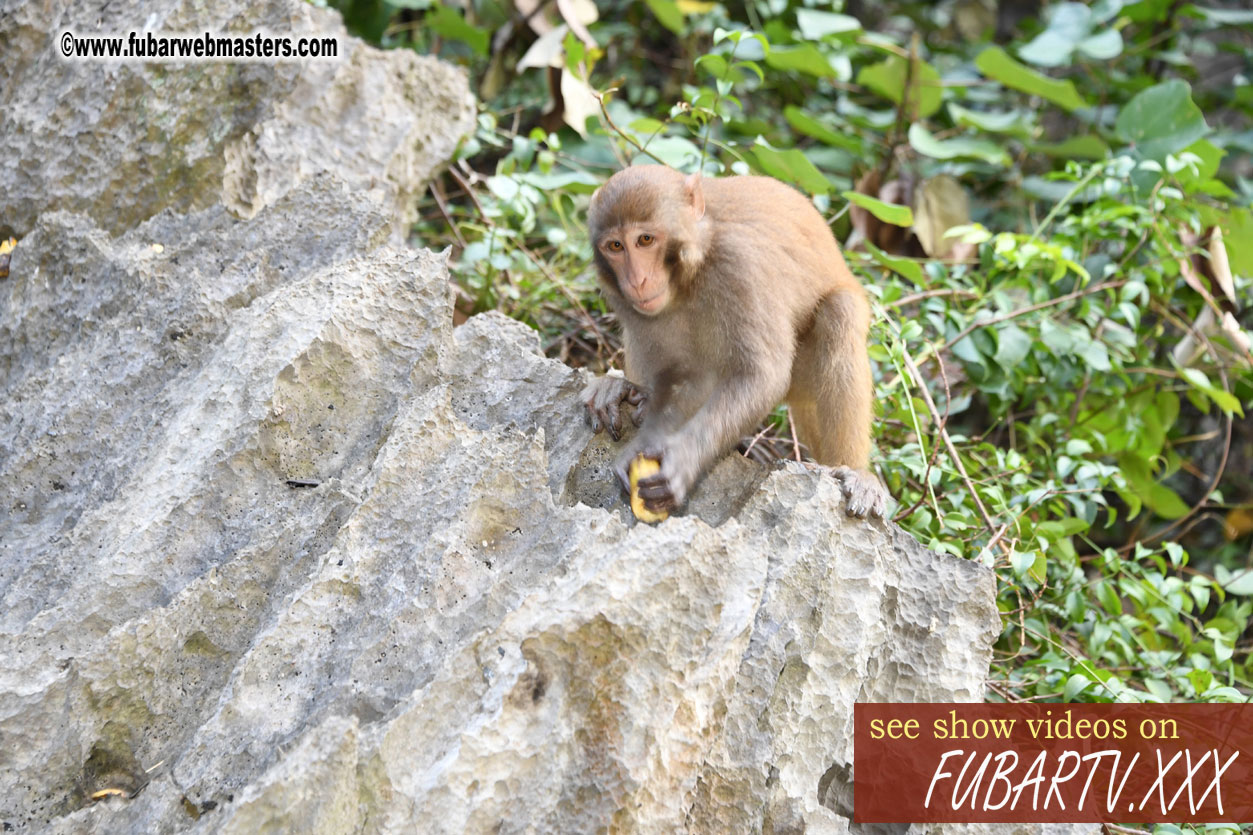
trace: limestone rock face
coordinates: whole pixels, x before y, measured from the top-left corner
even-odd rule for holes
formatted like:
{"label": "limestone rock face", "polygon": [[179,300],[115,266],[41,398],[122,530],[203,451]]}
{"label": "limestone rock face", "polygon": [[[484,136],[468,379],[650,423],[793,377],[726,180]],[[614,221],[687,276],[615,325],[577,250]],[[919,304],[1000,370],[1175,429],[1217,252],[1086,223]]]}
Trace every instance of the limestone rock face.
{"label": "limestone rock face", "polygon": [[[413,204],[434,168],[447,162],[460,138],[473,129],[473,99],[462,71],[407,50],[381,52],[347,36],[338,13],[297,0],[195,2],[188,0],[51,0],[47,2],[9,4],[0,14],[0,96],[4,109],[0,152],[0,237],[28,234],[40,214],[57,208],[85,214],[110,234],[125,231],[168,207],[185,212],[220,204],[247,218],[308,178],[329,170],[357,189],[377,188],[401,231],[413,217]],[[60,55],[58,35],[124,35],[129,31],[246,36],[256,32],[337,38],[339,58],[241,62],[147,63],[137,60],[69,60]]]}
{"label": "limestone rock face", "polygon": [[[47,212],[16,250],[0,303],[0,777],[0,822],[37,831],[591,832],[841,831],[848,826],[837,792],[851,762],[851,707],[855,700],[978,700],[997,628],[990,571],[927,552],[891,525],[846,519],[835,482],[795,465],[771,472],[730,458],[698,488],[687,513],[654,528],[633,522],[607,471],[611,442],[592,435],[579,409],[583,375],[541,355],[534,332],[497,314],[475,317],[454,332],[443,257],[388,245],[390,219],[374,199],[321,175],[244,221],[217,207],[180,216],[168,210],[114,239],[82,214]],[[91,794],[110,787],[134,796],[91,803]]]}

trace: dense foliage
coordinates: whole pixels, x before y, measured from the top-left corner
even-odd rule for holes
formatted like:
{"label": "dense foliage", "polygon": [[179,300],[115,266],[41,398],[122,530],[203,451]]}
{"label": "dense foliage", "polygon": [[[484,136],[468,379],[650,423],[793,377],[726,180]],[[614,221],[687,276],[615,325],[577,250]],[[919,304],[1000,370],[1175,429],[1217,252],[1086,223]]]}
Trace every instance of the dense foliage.
{"label": "dense foliage", "polygon": [[[449,247],[463,315],[496,307],[538,328],[551,355],[602,370],[616,358],[614,328],[596,294],[583,225],[589,193],[617,167],[647,158],[710,175],[755,172],[771,174],[810,194],[848,249],[876,304],[872,351],[881,403],[876,466],[901,505],[895,519],[928,546],[995,567],[1004,626],[986,696],[993,700],[1246,700],[1252,692],[1249,623],[1253,608],[1253,441],[1249,303],[1253,272],[1253,130],[1253,12],[1165,0],[1053,2],[1017,18],[1024,5],[978,0],[883,5],[798,0],[590,2],[473,0],[464,9],[430,0],[348,0],[341,6],[351,27],[385,45],[436,54],[467,67],[481,100],[478,130],[425,201],[417,236],[426,246]],[[758,458],[796,454],[783,408],[742,448]]]}

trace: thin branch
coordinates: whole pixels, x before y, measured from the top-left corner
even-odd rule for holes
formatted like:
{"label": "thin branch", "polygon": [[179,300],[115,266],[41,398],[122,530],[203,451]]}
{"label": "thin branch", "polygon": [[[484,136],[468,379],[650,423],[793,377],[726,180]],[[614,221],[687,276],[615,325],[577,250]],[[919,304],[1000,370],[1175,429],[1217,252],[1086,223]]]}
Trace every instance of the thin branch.
{"label": "thin branch", "polygon": [[665,165],[665,161],[650,151],[633,137],[617,126],[609,115],[607,108],[606,95],[610,93],[616,92],[617,88],[611,88],[603,93],[593,88],[589,88],[599,104],[602,116],[609,128],[619,135],[640,152],[648,156],[660,164]]}
{"label": "thin branch", "polygon": [[[987,527],[989,533],[995,536],[996,527],[972,482],[961,458],[946,429],[941,426],[939,433],[954,464]],[[938,425],[943,422],[938,409],[922,375],[908,350],[902,345],[902,356],[908,370],[921,392],[934,422]],[[1002,543],[1002,549],[1008,557],[1009,551],[1008,546]]]}
{"label": "thin branch", "polygon": [[433,179],[430,185],[430,191],[448,227],[462,249],[466,248],[467,244],[453,220],[446,204],[438,179]]}
{"label": "thin branch", "polygon": [[978,321],[973,322],[948,341],[934,350],[935,353],[951,349],[953,345],[960,341],[977,329],[1020,317],[1027,314],[1059,305],[1078,298],[1106,290],[1116,289],[1126,284],[1129,280],[1125,279],[1100,283],[1087,288],[1069,293],[1062,296]]}
{"label": "thin branch", "polygon": [[979,294],[973,291],[958,289],[940,288],[914,293],[903,297],[893,302],[883,304],[884,309],[893,309],[934,297],[949,297],[978,298]]}

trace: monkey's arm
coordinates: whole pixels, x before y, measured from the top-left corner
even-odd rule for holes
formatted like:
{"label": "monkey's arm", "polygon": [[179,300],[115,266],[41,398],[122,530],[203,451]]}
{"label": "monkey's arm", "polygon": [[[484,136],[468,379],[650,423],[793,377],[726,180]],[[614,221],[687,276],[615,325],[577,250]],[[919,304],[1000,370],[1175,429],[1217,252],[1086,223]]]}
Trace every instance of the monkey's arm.
{"label": "monkey's arm", "polygon": [[632,420],[638,427],[642,421],[648,398],[647,391],[626,379],[621,372],[616,370],[590,381],[581,394],[591,420],[593,432],[597,433],[607,428],[615,441],[620,438],[622,426],[622,403],[634,407],[630,412]]}
{"label": "monkey's arm", "polygon": [[660,460],[662,469],[654,475],[639,481],[638,491],[646,506],[653,511],[669,510],[680,506],[697,479],[717,458],[737,442],[744,431],[755,423],[781,399],[787,390],[786,360],[775,362],[760,362],[718,381],[708,398],[692,416],[682,423],[666,425],[666,403],[653,404],[652,413],[638,436],[615,464],[620,480],[627,484],[627,467],[637,453]]}

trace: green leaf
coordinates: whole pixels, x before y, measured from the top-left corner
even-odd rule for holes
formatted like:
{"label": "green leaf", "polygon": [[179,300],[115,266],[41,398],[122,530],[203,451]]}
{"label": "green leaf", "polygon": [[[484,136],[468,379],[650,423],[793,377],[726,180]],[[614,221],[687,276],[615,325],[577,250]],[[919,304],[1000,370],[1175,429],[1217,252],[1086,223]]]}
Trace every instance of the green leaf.
{"label": "green leaf", "polygon": [[1194,388],[1203,392],[1210,397],[1219,408],[1228,415],[1235,413],[1244,418],[1243,409],[1238,399],[1229,392],[1213,385],[1201,370],[1193,368],[1179,368],[1182,377]]}
{"label": "green leaf", "polygon": [[1118,456],[1119,467],[1130,488],[1143,502],[1146,506],[1165,519],[1176,519],[1182,517],[1189,511],[1189,507],[1174,491],[1152,478],[1148,462],[1140,456],[1130,452],[1124,452]]}
{"label": "green leaf", "polygon": [[717,54],[706,54],[698,57],[694,62],[694,66],[701,68],[717,79],[728,79],[729,64],[724,56]]}
{"label": "green leaf", "polygon": [[1073,517],[1067,517],[1062,519],[1043,522],[1036,525],[1036,531],[1051,540],[1057,540],[1087,531],[1091,525],[1085,520]]}
{"label": "green leaf", "polygon": [[1104,372],[1111,370],[1111,366],[1108,351],[1104,344],[1098,341],[1089,341],[1088,343],[1079,347],[1076,353],[1088,366],[1097,371]]}
{"label": "green leaf", "polygon": [[1032,579],[1040,583],[1044,583],[1047,577],[1047,571],[1048,559],[1047,554],[1043,551],[1038,551],[1036,555],[1029,572]]}
{"label": "green leaf", "polygon": [[467,44],[474,52],[481,56],[486,56],[488,52],[489,32],[485,29],[479,29],[467,23],[461,13],[454,9],[437,3],[432,11],[425,18],[426,25],[434,32],[446,39],[460,41]]}
{"label": "green leaf", "polygon": [[810,40],[819,40],[828,35],[859,31],[862,27],[857,18],[847,15],[821,11],[805,8],[798,8],[796,14],[798,27],[803,38]]}
{"label": "green leaf", "polygon": [[1024,137],[1031,133],[1033,121],[1029,114],[1018,111],[996,112],[970,110],[955,103],[948,103],[948,109],[951,117],[956,125],[976,128],[991,133],[1004,133]]}
{"label": "green leaf", "polygon": [[916,284],[921,285],[924,281],[921,265],[912,259],[889,255],[867,241],[865,245],[867,250],[875,260],[888,269],[897,273]]}
{"label": "green leaf", "polygon": [[840,134],[817,119],[794,105],[787,105],[784,109],[784,117],[793,128],[800,133],[811,137],[831,146],[851,151],[857,152],[861,150],[861,144],[853,138]]}
{"label": "green leaf", "polygon": [[1008,165],[1009,155],[1000,144],[987,140],[963,136],[942,140],[937,139],[919,123],[913,123],[909,129],[908,138],[911,146],[921,154],[938,159],[971,158],[980,159],[995,165]]}
{"label": "green leaf", "polygon": [[980,53],[975,62],[978,69],[988,77],[998,81],[1008,87],[1033,95],[1037,95],[1070,111],[1088,106],[1087,102],[1077,93],[1074,84],[1068,80],[1061,81],[1049,78],[1017,62],[999,47],[990,47]]}
{"label": "green leaf", "polygon": [[1115,29],[1110,29],[1082,40],[1077,46],[1077,50],[1092,60],[1111,60],[1122,53],[1124,44],[1120,33]]}
{"label": "green leaf", "polygon": [[638,134],[649,135],[659,132],[664,127],[664,123],[659,120],[647,117],[644,117],[633,120],[629,125],[630,129]]}
{"label": "green leaf", "polygon": [[1082,673],[1075,673],[1068,678],[1064,687],[1063,702],[1071,702],[1091,684],[1093,683],[1087,676]]}
{"label": "green leaf", "polygon": [[647,5],[661,24],[678,36],[684,33],[684,17],[675,0],[646,0]]}
{"label": "green leaf", "polygon": [[778,70],[802,72],[817,77],[833,77],[837,74],[825,56],[812,43],[803,43],[796,46],[775,46],[765,58],[766,65]]}
{"label": "green leaf", "polygon": [[[678,170],[695,170],[701,155],[699,147],[688,139],[678,136],[659,136],[652,139],[647,146],[647,150],[668,165]],[[636,158],[647,159],[647,155],[639,154]]]}
{"label": "green leaf", "polygon": [[578,193],[591,193],[602,183],[601,179],[585,171],[563,170],[545,174],[537,172],[528,172],[516,176],[519,181],[546,192],[551,191],[562,190]]}
{"label": "green leaf", "polygon": [[1030,195],[1053,201],[1061,201],[1067,199],[1074,203],[1090,203],[1099,199],[1104,195],[1104,187],[1100,185],[1089,186],[1076,194],[1072,194],[1073,187],[1072,183],[1046,179],[1038,176],[1030,176],[1023,179],[1022,188]]}
{"label": "green leaf", "polygon": [[1196,164],[1198,173],[1194,174],[1189,170],[1181,171],[1178,176],[1179,180],[1185,185],[1204,181],[1214,177],[1218,170],[1222,159],[1226,151],[1215,146],[1207,140],[1201,139],[1184,149],[1181,153],[1194,155],[1201,161]]}
{"label": "green leaf", "polygon": [[1071,159],[1087,159],[1091,160],[1104,159],[1109,155],[1109,147],[1100,137],[1092,134],[1071,137],[1059,143],[1029,145],[1029,150],[1035,153],[1042,153],[1050,156]]}
{"label": "green leaf", "polygon": [[825,177],[801,151],[795,148],[782,150],[772,148],[759,139],[752,149],[762,170],[766,173],[779,179],[799,186],[809,194],[826,194],[830,188],[830,184]]}
{"label": "green leaf", "polygon": [[1102,606],[1108,614],[1116,617],[1122,614],[1122,603],[1119,595],[1114,583],[1108,580],[1100,580],[1096,588],[1096,591],[1098,599]]}
{"label": "green leaf", "polygon": [[1019,57],[1025,61],[1040,66],[1055,67],[1069,64],[1073,53],[1080,41],[1089,35],[1091,27],[1091,9],[1076,1],[1051,4],[1047,29],[1018,50]]}
{"label": "green leaf", "polygon": [[1234,25],[1246,25],[1253,24],[1253,10],[1243,9],[1227,9],[1213,8],[1191,7],[1196,11],[1204,15],[1208,22],[1217,26]]}
{"label": "green leaf", "polygon": [[914,221],[910,207],[897,204],[888,203],[858,192],[847,190],[840,194],[852,203],[868,211],[879,220],[894,225],[902,227],[909,227],[913,225]]}
{"label": "green leaf", "polygon": [[1208,222],[1221,224],[1224,231],[1224,244],[1227,250],[1231,268],[1234,273],[1245,275],[1253,275],[1253,210],[1232,208],[1227,214],[1215,213],[1215,217]]}
{"label": "green leaf", "polygon": [[1231,574],[1222,584],[1224,589],[1229,593],[1244,596],[1253,595],[1253,569],[1246,569]]}
{"label": "green leaf", "polygon": [[1173,694],[1169,685],[1164,681],[1158,678],[1146,678],[1143,682],[1149,692],[1159,700],[1163,702],[1170,702]]}
{"label": "green leaf", "polygon": [[[857,83],[865,85],[878,94],[899,105],[903,99],[905,83],[909,65],[909,60],[893,54],[883,61],[863,68],[857,75]],[[929,63],[917,61],[917,71],[912,79],[910,99],[916,103],[917,114],[909,112],[910,117],[924,118],[937,112],[942,102],[942,91],[939,74]]]}
{"label": "green leaf", "polygon": [[1026,357],[1030,351],[1032,340],[1030,336],[1011,322],[997,331],[998,348],[994,360],[1007,374],[1011,373]]}
{"label": "green leaf", "polygon": [[1013,549],[1010,554],[1010,560],[1011,566],[1017,576],[1022,577],[1034,566],[1036,560],[1036,556],[1034,552],[1020,552]]}
{"label": "green leaf", "polygon": [[1210,131],[1203,114],[1191,98],[1189,85],[1184,80],[1172,79],[1142,91],[1123,107],[1117,119],[1115,127],[1118,137],[1133,145],[1145,158],[1161,160],[1168,154],[1183,150]]}

